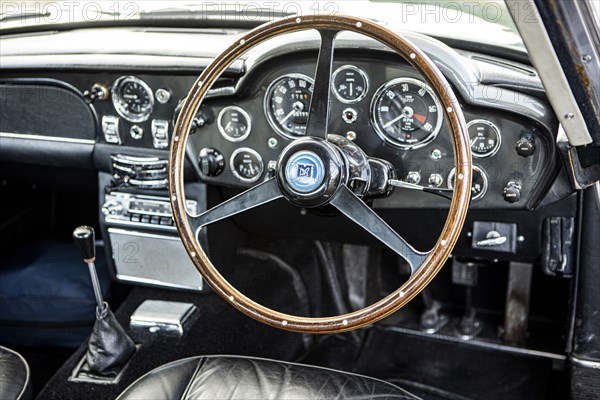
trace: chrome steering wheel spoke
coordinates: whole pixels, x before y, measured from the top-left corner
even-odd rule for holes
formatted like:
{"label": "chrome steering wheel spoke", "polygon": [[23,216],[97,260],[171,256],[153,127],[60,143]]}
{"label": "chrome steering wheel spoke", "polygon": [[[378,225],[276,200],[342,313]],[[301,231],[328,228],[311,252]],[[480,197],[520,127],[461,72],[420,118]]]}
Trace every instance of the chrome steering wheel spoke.
{"label": "chrome steering wheel spoke", "polygon": [[429,252],[419,252],[411,246],[380,217],[348,188],[343,185],[332,201],[331,204],[347,217],[356,223],[391,249],[407,261],[410,266],[412,275],[415,273],[429,254]]}
{"label": "chrome steering wheel spoke", "polygon": [[310,105],[306,132],[308,136],[317,137],[327,140],[327,132],[329,116],[329,106],[332,69],[334,48],[333,43],[336,36],[340,31],[332,29],[322,29],[318,31],[321,37],[321,42],[314,80],[312,97]]}
{"label": "chrome steering wheel spoke", "polygon": [[249,189],[234,197],[196,216],[192,216],[188,214],[188,219],[197,237],[200,230],[204,227],[215,222],[231,217],[235,215],[268,203],[283,197],[275,178],[270,179]]}

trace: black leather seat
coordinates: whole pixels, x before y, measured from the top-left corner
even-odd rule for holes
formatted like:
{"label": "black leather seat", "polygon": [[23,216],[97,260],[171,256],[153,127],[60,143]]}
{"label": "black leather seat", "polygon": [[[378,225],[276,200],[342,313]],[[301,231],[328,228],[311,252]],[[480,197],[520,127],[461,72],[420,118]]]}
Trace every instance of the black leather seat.
{"label": "black leather seat", "polygon": [[119,400],[146,399],[183,399],[187,400],[214,399],[341,399],[383,399],[418,400],[419,398],[394,385],[384,381],[359,375],[324,368],[249,357],[233,356],[201,356],[176,361],[157,368],[143,376],[127,388],[118,398]]}
{"label": "black leather seat", "polygon": [[27,400],[32,398],[32,392],[29,367],[26,361],[21,355],[14,351],[4,347],[0,346],[0,399],[5,400]]}

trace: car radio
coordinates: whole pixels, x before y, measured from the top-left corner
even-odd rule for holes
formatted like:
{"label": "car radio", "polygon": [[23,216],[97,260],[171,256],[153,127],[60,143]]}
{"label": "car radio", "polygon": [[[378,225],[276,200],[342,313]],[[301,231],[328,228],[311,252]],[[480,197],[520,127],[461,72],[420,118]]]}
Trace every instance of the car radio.
{"label": "car radio", "polygon": [[[118,192],[114,192],[106,194],[105,201],[101,209],[107,223],[115,225],[126,226],[146,227],[171,231],[176,230],[172,216],[171,205],[167,198],[137,194],[133,194]],[[188,212],[192,215],[198,214],[198,203],[193,200],[187,200],[186,203]]]}

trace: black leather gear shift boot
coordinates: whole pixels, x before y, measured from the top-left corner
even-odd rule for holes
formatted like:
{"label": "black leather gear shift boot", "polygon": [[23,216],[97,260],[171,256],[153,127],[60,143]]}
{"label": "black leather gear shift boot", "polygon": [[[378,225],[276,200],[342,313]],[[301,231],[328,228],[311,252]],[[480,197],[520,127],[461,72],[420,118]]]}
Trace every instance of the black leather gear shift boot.
{"label": "black leather gear shift boot", "polygon": [[116,376],[120,370],[126,363],[135,351],[135,344],[115,318],[107,303],[104,303],[104,310],[97,310],[97,319],[94,325],[93,331],[88,343],[88,348],[86,356],[86,372],[93,374],[104,376]]}

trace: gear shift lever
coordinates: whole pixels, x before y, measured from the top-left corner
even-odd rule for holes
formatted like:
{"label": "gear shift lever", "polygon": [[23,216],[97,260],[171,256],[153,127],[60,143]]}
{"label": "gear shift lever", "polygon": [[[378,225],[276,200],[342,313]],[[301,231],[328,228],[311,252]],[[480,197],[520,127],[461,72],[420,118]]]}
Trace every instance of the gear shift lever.
{"label": "gear shift lever", "polygon": [[96,253],[95,250],[95,233],[93,228],[88,226],[80,226],[74,230],[73,235],[75,242],[79,248],[83,261],[88,264],[90,276],[92,283],[97,304],[98,310],[103,310],[104,304],[100,285],[95,266]]}
{"label": "gear shift lever", "polygon": [[119,370],[124,366],[135,350],[135,344],[115,318],[107,303],[103,301],[102,293],[94,262],[96,257],[95,248],[95,233],[92,227],[86,226],[80,226],[74,230],[73,237],[79,249],[84,262],[88,264],[89,271],[97,303],[96,314],[96,321],[88,343],[88,349],[86,355],[87,370],[91,373],[102,376],[116,376]]}

